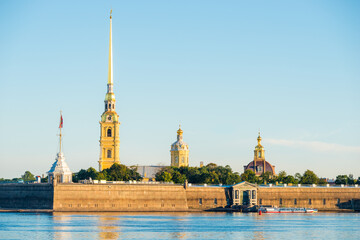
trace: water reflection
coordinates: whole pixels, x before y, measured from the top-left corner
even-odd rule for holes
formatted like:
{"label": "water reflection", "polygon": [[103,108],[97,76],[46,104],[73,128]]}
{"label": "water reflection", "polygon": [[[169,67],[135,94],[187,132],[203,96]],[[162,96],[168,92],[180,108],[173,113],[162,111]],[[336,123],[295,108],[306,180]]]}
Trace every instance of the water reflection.
{"label": "water reflection", "polygon": [[255,231],[254,234],[253,239],[256,240],[264,240],[265,239],[264,234],[265,233],[261,232]]}
{"label": "water reflection", "polygon": [[264,215],[237,213],[229,214],[221,213],[109,213],[64,213],[42,214],[12,213],[0,213],[0,239],[103,239],[232,239],[252,239],[256,240],[277,239],[357,239],[360,234],[360,214],[321,213],[308,215],[300,214],[272,214]]}
{"label": "water reflection", "polygon": [[71,233],[69,230],[72,228],[65,223],[67,223],[71,222],[72,218],[71,216],[63,215],[59,214],[54,214],[54,216],[52,219],[54,223],[53,225],[54,233],[54,239],[62,240],[63,239],[70,239],[71,237]]}
{"label": "water reflection", "polygon": [[100,230],[99,233],[99,239],[118,239],[120,235],[119,218],[111,217],[100,217],[99,220],[99,226],[98,226]]}

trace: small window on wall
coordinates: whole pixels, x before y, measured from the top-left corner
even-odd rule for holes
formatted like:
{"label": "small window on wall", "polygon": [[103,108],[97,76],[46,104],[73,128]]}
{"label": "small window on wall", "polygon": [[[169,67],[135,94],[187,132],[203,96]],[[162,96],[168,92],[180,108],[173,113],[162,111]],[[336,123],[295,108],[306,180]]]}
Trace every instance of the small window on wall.
{"label": "small window on wall", "polygon": [[259,205],[262,205],[262,199],[259,199]]}
{"label": "small window on wall", "polygon": [[202,205],[202,198],[199,198],[199,205]]}
{"label": "small window on wall", "polygon": [[259,150],[258,155],[258,157],[261,158],[261,152]]}
{"label": "small window on wall", "polygon": [[252,199],[256,199],[256,190],[252,190]]}
{"label": "small window on wall", "polygon": [[279,204],[282,205],[283,203],[282,198],[279,199]]}
{"label": "small window on wall", "polygon": [[107,131],[107,137],[112,137],[112,130],[110,127]]}
{"label": "small window on wall", "polygon": [[326,199],[323,199],[323,205],[326,205]]}
{"label": "small window on wall", "polygon": [[312,204],[312,200],[310,198],[308,203],[309,203],[310,206]]}
{"label": "small window on wall", "polygon": [[217,205],[217,198],[215,198],[214,201],[214,205]]}
{"label": "small window on wall", "polygon": [[340,204],[340,199],[337,199],[337,204]]}
{"label": "small window on wall", "polygon": [[107,158],[111,158],[112,156],[112,151],[111,150],[107,150]]}
{"label": "small window on wall", "polygon": [[297,199],[294,199],[294,205],[297,205]]}

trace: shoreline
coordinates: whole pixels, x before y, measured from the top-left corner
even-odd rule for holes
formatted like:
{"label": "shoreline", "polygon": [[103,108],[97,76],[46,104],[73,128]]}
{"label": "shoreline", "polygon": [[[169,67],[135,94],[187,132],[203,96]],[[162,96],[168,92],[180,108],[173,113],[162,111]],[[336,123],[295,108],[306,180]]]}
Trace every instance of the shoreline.
{"label": "shoreline", "polygon": [[[168,211],[55,211],[51,209],[0,209],[0,213],[14,212],[23,213],[195,213],[193,212],[200,213],[257,213],[255,212],[243,212],[236,210],[232,209],[216,210],[215,211],[209,210],[196,210],[198,209],[190,210]],[[341,210],[318,210],[318,212],[325,213],[360,213],[357,211],[345,209]],[[285,213],[288,214],[290,213]]]}

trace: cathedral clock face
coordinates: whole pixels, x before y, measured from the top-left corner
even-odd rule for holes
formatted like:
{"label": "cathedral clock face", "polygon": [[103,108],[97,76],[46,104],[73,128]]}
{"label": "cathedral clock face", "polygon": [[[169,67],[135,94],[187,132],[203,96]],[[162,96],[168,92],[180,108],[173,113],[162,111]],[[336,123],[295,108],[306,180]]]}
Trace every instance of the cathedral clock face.
{"label": "cathedral clock face", "polygon": [[111,116],[108,116],[108,117],[109,122],[112,118]]}

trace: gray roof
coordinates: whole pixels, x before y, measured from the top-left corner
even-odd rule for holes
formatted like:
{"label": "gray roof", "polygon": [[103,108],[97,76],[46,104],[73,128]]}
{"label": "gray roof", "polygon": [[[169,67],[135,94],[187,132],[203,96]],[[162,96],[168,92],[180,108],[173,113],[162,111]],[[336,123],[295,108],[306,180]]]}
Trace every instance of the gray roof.
{"label": "gray roof", "polygon": [[163,168],[167,166],[135,166],[137,167],[137,171],[141,176],[142,177],[151,178],[155,178],[155,174]]}

